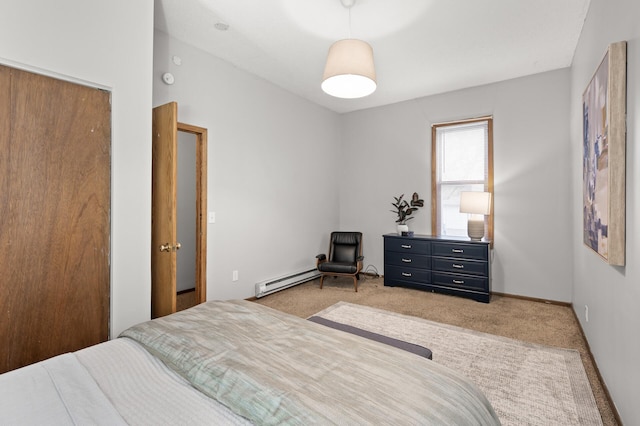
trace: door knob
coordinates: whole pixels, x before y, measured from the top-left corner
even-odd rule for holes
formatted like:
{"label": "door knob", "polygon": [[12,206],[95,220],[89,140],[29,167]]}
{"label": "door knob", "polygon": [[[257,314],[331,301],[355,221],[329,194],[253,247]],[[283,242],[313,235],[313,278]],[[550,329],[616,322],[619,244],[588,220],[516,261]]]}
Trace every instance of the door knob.
{"label": "door knob", "polygon": [[169,244],[171,243],[168,243],[160,245],[160,251],[163,252],[174,252],[180,249],[181,247],[181,243],[176,243],[175,245]]}

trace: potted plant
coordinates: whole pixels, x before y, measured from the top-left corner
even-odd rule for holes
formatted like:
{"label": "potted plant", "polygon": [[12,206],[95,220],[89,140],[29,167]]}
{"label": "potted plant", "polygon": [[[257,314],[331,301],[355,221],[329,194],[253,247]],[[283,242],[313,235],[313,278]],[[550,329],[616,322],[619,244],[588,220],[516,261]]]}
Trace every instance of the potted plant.
{"label": "potted plant", "polygon": [[420,199],[418,194],[414,191],[410,203],[403,199],[404,193],[398,197],[394,197],[395,202],[392,204],[396,210],[390,210],[397,215],[396,224],[397,222],[397,231],[399,235],[401,235],[408,232],[408,226],[406,222],[412,219],[411,214],[424,206],[424,201]]}

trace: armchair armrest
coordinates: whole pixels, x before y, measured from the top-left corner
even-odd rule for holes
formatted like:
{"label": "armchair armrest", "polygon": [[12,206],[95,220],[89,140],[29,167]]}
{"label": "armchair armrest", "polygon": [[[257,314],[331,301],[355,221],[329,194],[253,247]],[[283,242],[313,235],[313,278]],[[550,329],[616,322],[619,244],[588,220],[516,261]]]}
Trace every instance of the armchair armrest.
{"label": "armchair armrest", "polygon": [[326,260],[326,254],[318,254],[316,257],[319,261]]}
{"label": "armchair armrest", "polygon": [[358,256],[356,260],[360,262],[364,260],[364,256]]}

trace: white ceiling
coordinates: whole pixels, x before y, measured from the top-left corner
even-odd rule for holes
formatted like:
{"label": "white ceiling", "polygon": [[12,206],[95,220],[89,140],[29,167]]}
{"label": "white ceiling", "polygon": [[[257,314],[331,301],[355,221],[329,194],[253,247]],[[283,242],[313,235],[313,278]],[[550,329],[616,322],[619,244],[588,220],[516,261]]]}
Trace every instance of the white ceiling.
{"label": "white ceiling", "polygon": [[[320,87],[328,47],[335,41],[349,37],[349,11],[337,0],[155,0],[155,28],[191,45],[206,51],[293,93],[339,113],[348,112],[557,69],[570,66],[588,8],[591,0],[358,0],[351,10],[351,36],[368,42],[373,47],[378,87],[372,95],[359,99],[337,99],[325,94]],[[229,25],[227,32],[215,28],[216,22]]]}

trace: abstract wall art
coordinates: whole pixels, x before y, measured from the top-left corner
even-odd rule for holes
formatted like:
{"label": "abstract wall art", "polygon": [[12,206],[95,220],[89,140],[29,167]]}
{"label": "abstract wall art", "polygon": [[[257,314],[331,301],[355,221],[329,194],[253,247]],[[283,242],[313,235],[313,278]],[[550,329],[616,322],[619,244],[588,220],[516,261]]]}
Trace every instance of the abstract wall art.
{"label": "abstract wall art", "polygon": [[583,94],[583,240],[585,245],[594,251],[609,264],[621,266],[625,265],[625,165],[626,127],[625,123],[626,109],[626,41],[610,44],[604,57]]}

